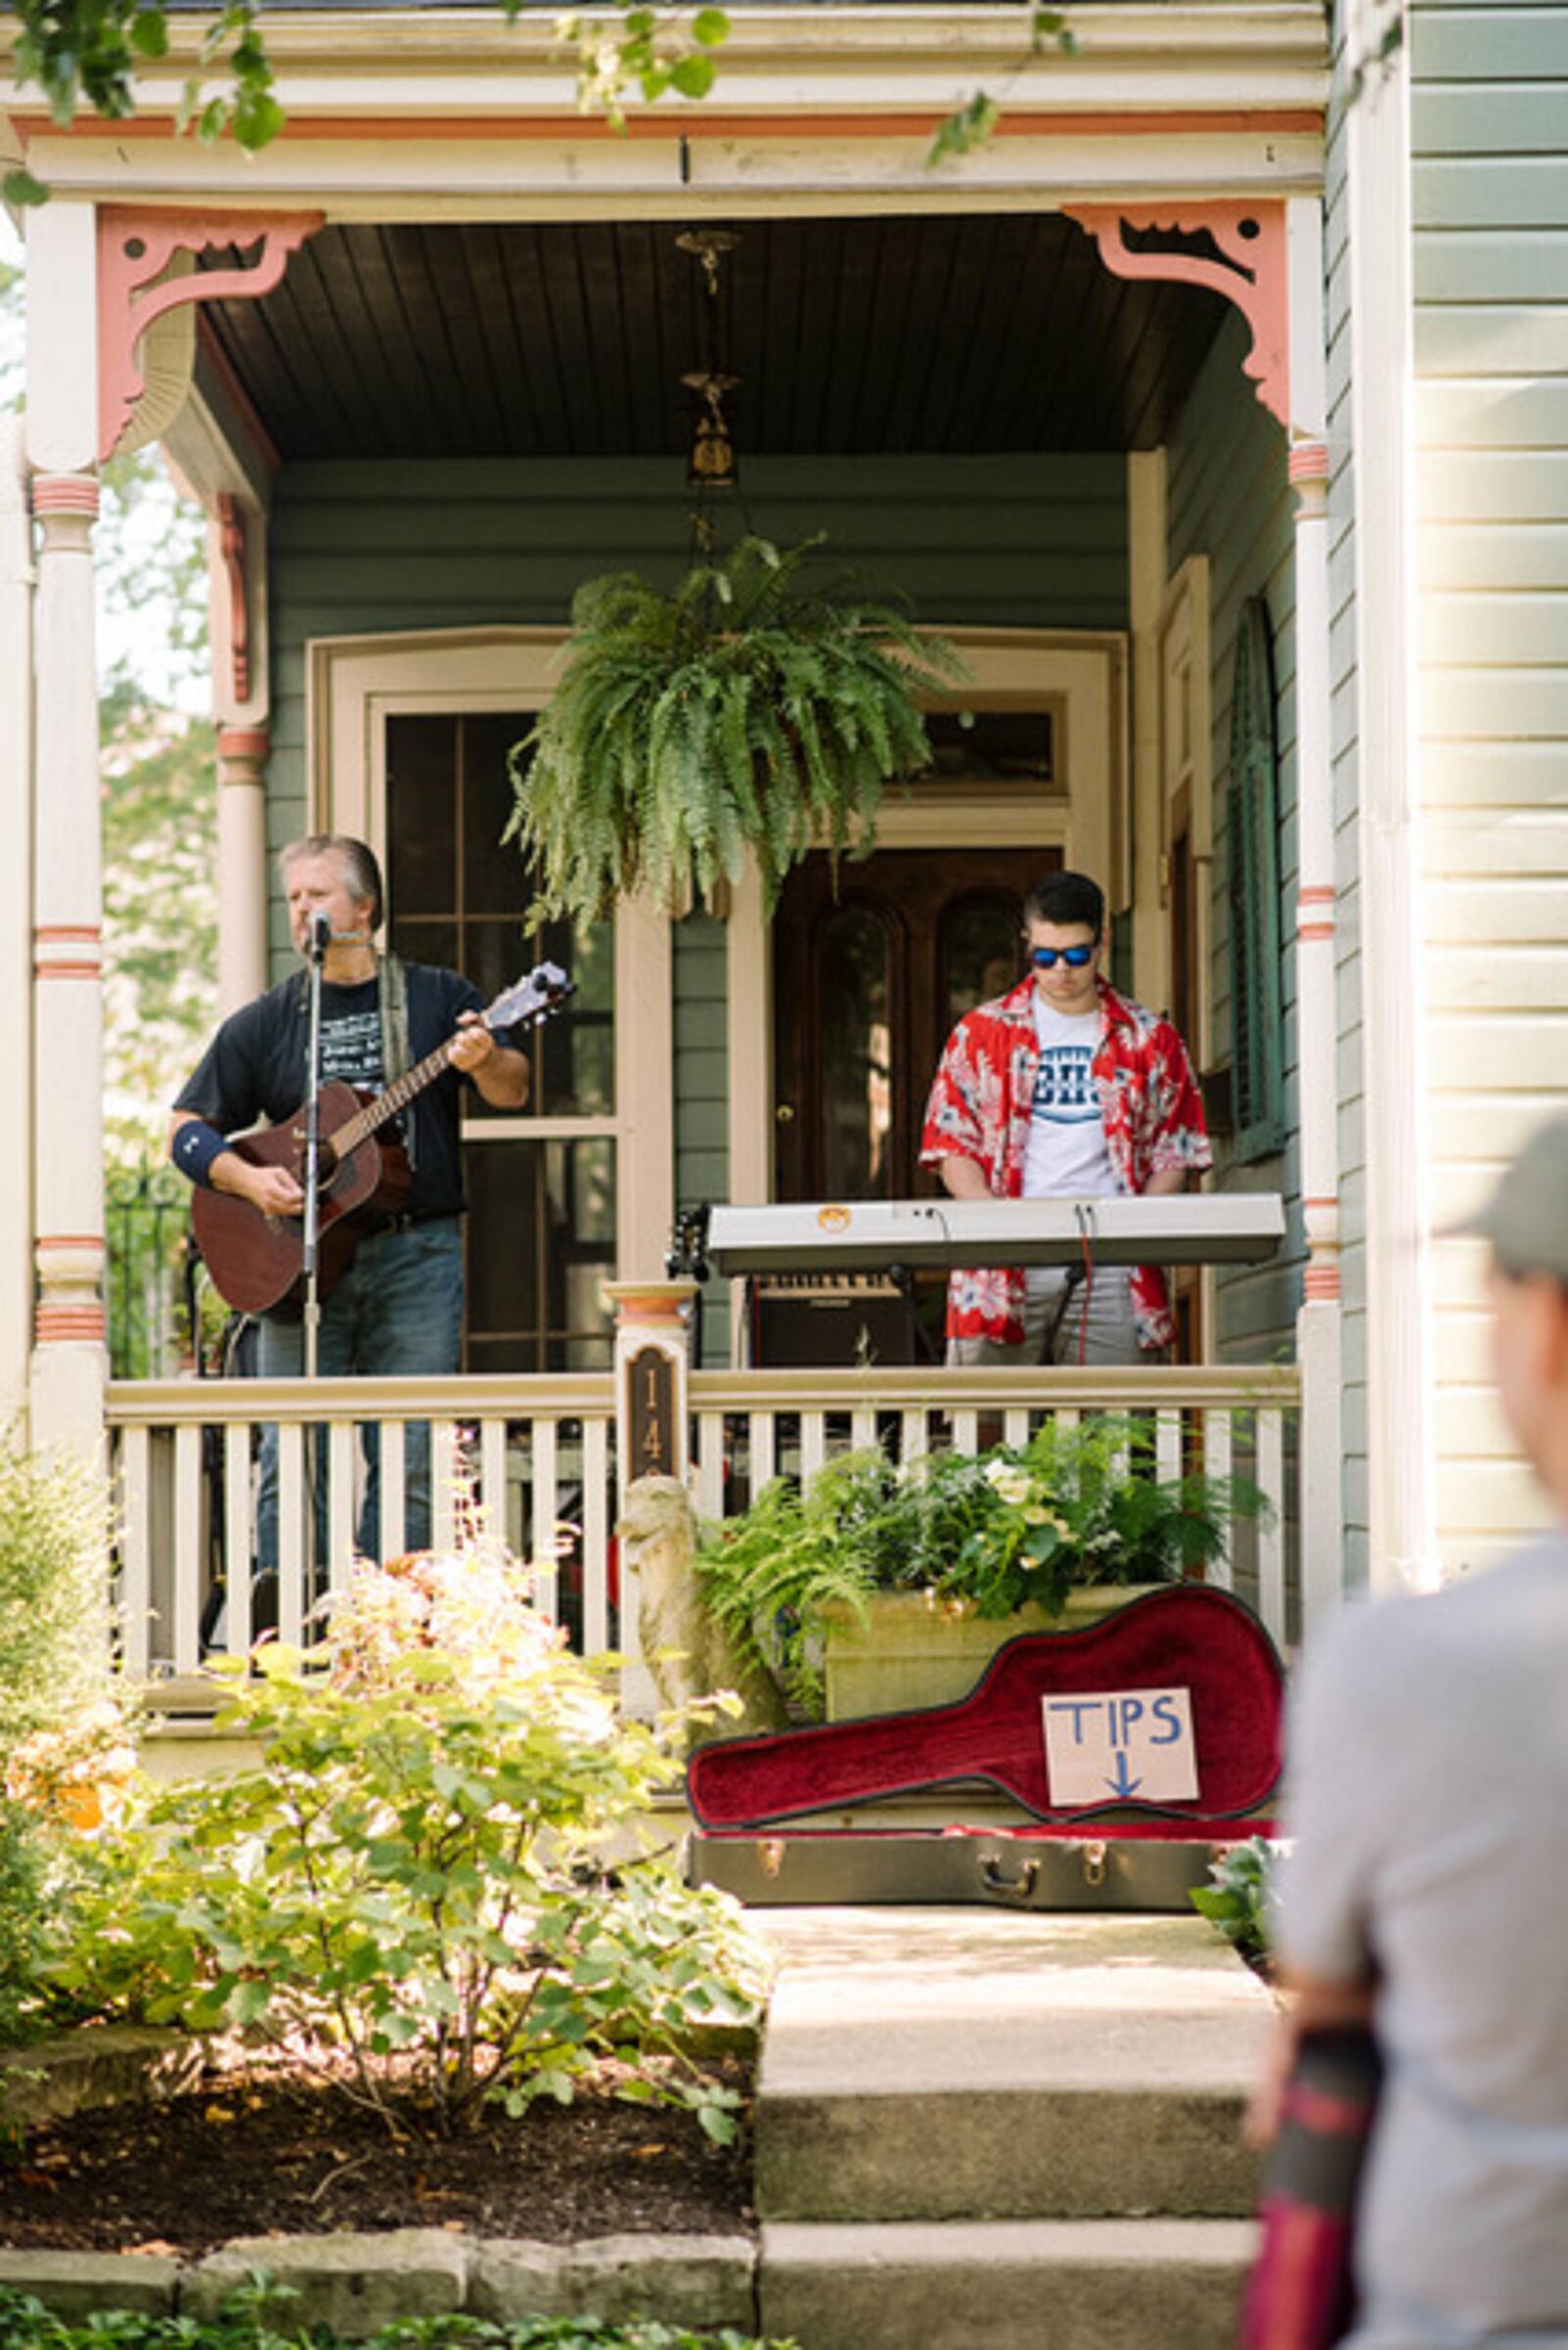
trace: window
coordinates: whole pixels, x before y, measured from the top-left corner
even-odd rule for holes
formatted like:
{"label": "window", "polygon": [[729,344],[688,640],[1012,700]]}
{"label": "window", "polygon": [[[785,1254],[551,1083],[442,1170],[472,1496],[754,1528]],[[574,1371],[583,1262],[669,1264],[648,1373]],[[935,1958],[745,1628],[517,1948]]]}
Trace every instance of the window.
{"label": "window", "polygon": [[389,714],[386,720],[386,841],[390,945],[400,955],[460,969],[489,999],[541,959],[563,964],[577,985],[570,1004],[532,1036],[533,1085],[525,1111],[498,1112],[470,1095],[465,1105],[465,1173],[469,1201],[464,1367],[477,1372],[599,1370],[609,1366],[612,1349],[599,1284],[615,1270],[614,925],[609,921],[580,936],[564,922],[525,936],[522,923],[532,893],[518,853],[501,840],[513,806],[508,755],[533,723],[531,710]]}
{"label": "window", "polygon": [[1283,1001],[1280,897],[1278,786],[1273,667],[1266,604],[1256,597],[1242,607],[1234,659],[1230,741],[1230,778],[1226,805],[1233,1049],[1233,1098],[1237,1159],[1250,1162],[1275,1153],[1284,1143]]}

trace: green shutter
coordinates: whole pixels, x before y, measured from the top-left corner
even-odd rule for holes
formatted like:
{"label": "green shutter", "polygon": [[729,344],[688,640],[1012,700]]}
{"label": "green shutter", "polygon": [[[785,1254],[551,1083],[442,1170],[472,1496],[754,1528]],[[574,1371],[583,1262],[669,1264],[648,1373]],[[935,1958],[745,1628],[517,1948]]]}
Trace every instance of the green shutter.
{"label": "green shutter", "polygon": [[1242,607],[1234,657],[1227,825],[1233,1052],[1233,1095],[1237,1158],[1248,1162],[1275,1153],[1284,1143],[1283,1004],[1275,696],[1268,616],[1264,599],[1254,597]]}

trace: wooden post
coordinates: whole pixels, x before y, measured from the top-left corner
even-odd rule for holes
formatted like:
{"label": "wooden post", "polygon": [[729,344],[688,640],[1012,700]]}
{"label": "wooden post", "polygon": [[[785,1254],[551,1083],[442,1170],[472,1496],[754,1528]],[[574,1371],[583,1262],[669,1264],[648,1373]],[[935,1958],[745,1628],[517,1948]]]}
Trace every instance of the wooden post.
{"label": "wooden post", "polygon": [[[691,1463],[689,1386],[691,1333],[701,1295],[697,1283],[687,1280],[605,1283],[602,1293],[615,1311],[616,1508],[623,1506],[627,1487],[643,1475],[670,1476],[689,1486]],[[620,1556],[618,1651],[626,1660],[621,1689],[622,1710],[643,1716],[655,1710],[658,1701],[647,1668],[640,1662],[639,1591],[622,1549]]]}

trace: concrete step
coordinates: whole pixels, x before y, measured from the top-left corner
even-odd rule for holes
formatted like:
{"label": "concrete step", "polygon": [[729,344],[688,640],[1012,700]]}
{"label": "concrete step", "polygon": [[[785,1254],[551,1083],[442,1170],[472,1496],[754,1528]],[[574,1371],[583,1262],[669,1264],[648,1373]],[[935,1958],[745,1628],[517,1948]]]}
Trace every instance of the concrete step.
{"label": "concrete step", "polygon": [[1240,2143],[1238,2121],[1273,2010],[1266,1990],[1200,1920],[913,1909],[793,1911],[754,1912],[783,1962],[765,2035],[757,2108],[757,2203],[763,2222],[842,2223],[1035,2221],[1125,2217],[1245,2219],[1255,2199],[1256,2165]]}
{"label": "concrete step", "polygon": [[1231,2221],[1102,2220],[857,2226],[771,2223],[762,2229],[760,2313],[765,2335],[795,2339],[806,2350],[1234,2350],[1241,2284],[1253,2243],[1250,2226]]}

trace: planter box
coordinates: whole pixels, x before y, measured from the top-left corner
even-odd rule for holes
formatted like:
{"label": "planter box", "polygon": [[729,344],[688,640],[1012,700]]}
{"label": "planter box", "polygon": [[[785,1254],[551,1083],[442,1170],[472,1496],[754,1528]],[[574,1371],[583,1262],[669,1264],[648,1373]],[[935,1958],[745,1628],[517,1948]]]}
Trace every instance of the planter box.
{"label": "planter box", "polygon": [[827,1721],[834,1722],[951,1703],[967,1696],[997,1649],[1019,1634],[1073,1632],[1096,1622],[1159,1586],[1091,1586],[1069,1591],[1064,1613],[1054,1617],[1038,1606],[1028,1606],[1005,1618],[987,1618],[930,1603],[923,1592],[879,1593],[869,1600],[864,1620],[849,1607],[825,1611],[826,1633],[823,1655]]}

